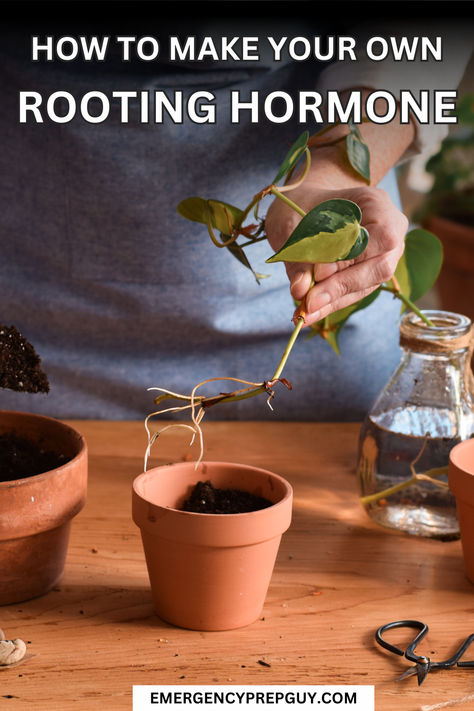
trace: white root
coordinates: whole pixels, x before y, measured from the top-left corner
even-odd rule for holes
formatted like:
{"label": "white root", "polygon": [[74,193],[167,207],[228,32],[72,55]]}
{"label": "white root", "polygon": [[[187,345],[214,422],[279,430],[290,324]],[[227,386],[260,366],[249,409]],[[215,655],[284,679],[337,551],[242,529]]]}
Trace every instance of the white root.
{"label": "white root", "polygon": [[449,484],[446,482],[438,480],[431,476],[420,473],[415,473],[416,480],[423,481],[427,481],[441,489],[449,490]]}
{"label": "white root", "polygon": [[441,481],[424,473],[417,473],[415,469],[415,465],[419,462],[424,452],[427,445],[429,439],[429,435],[426,435],[423,442],[422,446],[419,452],[415,458],[410,464],[410,470],[414,479],[418,481],[427,481],[441,489],[449,489],[449,486],[447,482]]}
{"label": "white root", "polygon": [[148,464],[148,460],[152,446],[158,437],[165,431],[172,428],[185,428],[190,430],[194,433],[190,443],[191,447],[195,438],[196,432],[194,428],[190,425],[177,423],[166,426],[160,430],[151,434],[147,427],[148,435],[149,433],[148,445],[145,453],[144,462],[144,470],[146,473]]}
{"label": "white root", "polygon": [[26,655],[26,646],[24,641],[20,639],[6,640],[3,632],[0,628],[0,666],[7,666],[19,662]]}
{"label": "white root", "polygon": [[[200,453],[198,458],[195,463],[196,470],[204,455],[204,442],[203,433],[200,424],[205,414],[205,408],[201,403],[206,399],[202,396],[196,396],[197,390],[209,382],[222,381],[231,381],[250,386],[250,387],[236,392],[241,393],[249,391],[253,388],[257,388],[262,387],[262,384],[231,377],[215,377],[201,382],[196,385],[189,396],[178,393],[159,387],[149,387],[148,391],[154,390],[170,396],[182,401],[186,401],[190,404],[166,408],[152,413],[145,418],[145,427],[148,438],[148,445],[145,454],[144,470],[146,472],[151,448],[160,434],[168,429],[175,427],[182,427],[192,431],[193,435],[190,446],[194,443],[196,435],[198,435],[200,448]],[[185,410],[190,410],[192,425],[178,423],[166,426],[157,432],[151,433],[149,423],[150,418],[171,412],[177,413]]]}

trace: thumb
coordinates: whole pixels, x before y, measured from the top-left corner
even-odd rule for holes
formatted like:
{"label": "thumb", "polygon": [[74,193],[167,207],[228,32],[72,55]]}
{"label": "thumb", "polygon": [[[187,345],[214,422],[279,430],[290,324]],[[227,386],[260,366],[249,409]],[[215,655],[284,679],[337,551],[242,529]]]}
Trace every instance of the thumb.
{"label": "thumb", "polygon": [[293,298],[299,301],[303,300],[310,288],[312,281],[313,265],[308,263],[302,263],[290,262],[285,264],[288,277],[290,281],[290,291]]}

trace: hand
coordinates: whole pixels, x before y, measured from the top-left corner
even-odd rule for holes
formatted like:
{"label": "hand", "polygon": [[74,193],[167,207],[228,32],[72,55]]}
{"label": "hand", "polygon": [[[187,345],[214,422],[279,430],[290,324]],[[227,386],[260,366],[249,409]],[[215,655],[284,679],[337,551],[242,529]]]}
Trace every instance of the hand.
{"label": "hand", "polygon": [[[325,264],[287,263],[286,268],[290,283],[291,294],[298,301],[305,299],[305,326],[315,323],[331,313],[355,303],[369,294],[384,282],[391,279],[404,249],[404,239],[409,221],[395,206],[385,191],[363,185],[341,189],[322,187],[313,180],[288,193],[288,197],[307,212],[323,201],[334,198],[348,199],[358,204],[362,212],[362,224],[370,234],[367,249],[357,259]],[[276,197],[266,214],[265,225],[268,239],[274,250],[280,249],[300,220],[299,215]],[[317,283],[310,289],[312,279]]]}

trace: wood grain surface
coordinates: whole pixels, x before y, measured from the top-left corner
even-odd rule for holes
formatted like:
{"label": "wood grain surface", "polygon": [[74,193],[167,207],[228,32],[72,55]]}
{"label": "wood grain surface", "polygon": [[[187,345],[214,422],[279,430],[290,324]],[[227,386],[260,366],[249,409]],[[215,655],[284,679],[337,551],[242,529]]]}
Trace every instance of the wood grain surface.
{"label": "wood grain surface", "polygon": [[[20,665],[0,670],[0,708],[14,711],[132,709],[132,684],[375,684],[377,711],[418,711],[421,707],[468,695],[474,691],[474,669],[440,671],[430,674],[420,688],[413,677],[397,683],[396,679],[410,663],[377,647],[373,633],[383,623],[404,618],[421,619],[431,627],[419,650],[437,660],[448,658],[468,633],[474,632],[474,589],[464,576],[460,541],[447,543],[411,537],[373,524],[359,504],[355,476],[358,424],[219,422],[205,424],[206,458],[250,463],[272,470],[289,479],[295,490],[293,525],[284,536],[261,619],[246,628],[227,632],[197,632],[174,628],[162,622],[153,612],[140,536],[131,519],[131,480],[142,471],[146,436],[141,422],[70,422],[86,436],[90,453],[89,493],[86,507],[74,521],[65,574],[58,587],[42,598],[0,608],[0,625],[8,638],[19,637],[28,642],[28,656]],[[180,460],[187,454],[187,432],[176,430],[164,434],[151,465]],[[393,631],[389,640],[402,646],[410,637],[403,631]],[[453,708],[474,708],[473,702]]]}

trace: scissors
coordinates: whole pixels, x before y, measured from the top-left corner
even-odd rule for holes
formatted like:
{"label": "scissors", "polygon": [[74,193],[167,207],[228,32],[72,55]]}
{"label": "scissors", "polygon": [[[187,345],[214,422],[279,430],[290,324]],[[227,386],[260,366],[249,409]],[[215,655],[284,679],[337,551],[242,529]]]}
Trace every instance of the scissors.
{"label": "scissors", "polygon": [[[415,654],[415,648],[425,636],[428,631],[428,626],[421,621],[413,620],[401,620],[385,624],[376,631],[375,638],[378,644],[391,652],[400,656],[404,656],[410,661],[414,662],[415,665],[406,670],[397,680],[397,681],[416,674],[418,679],[418,685],[421,685],[429,672],[438,669],[449,669],[455,667],[469,667],[474,668],[474,661],[459,661],[474,640],[474,633],[468,636],[455,653],[455,654],[445,661],[434,662],[428,657]],[[405,627],[417,629],[420,631],[404,651],[398,647],[388,642],[383,638],[383,634],[388,630],[396,628],[403,628]]]}

